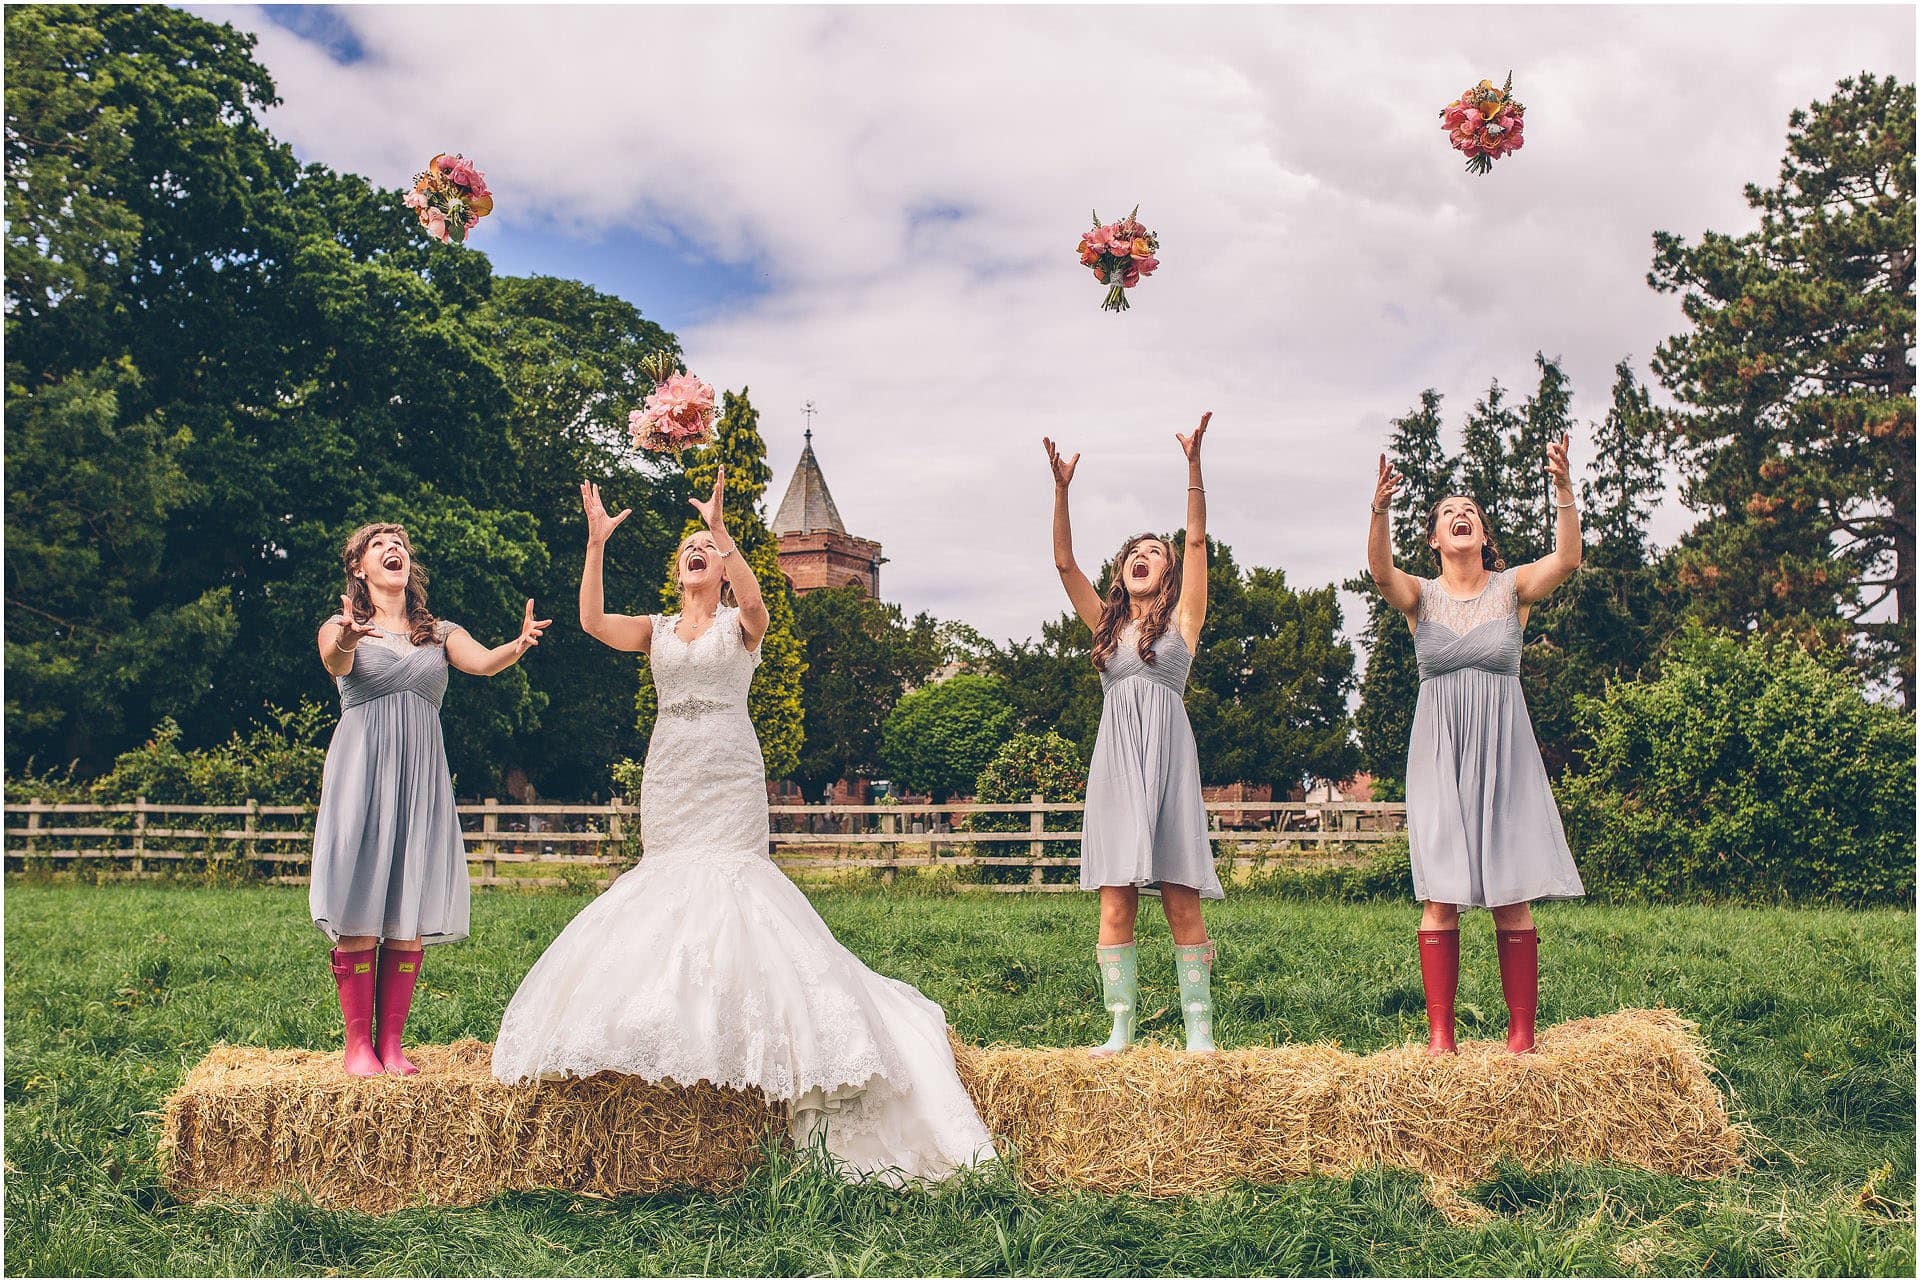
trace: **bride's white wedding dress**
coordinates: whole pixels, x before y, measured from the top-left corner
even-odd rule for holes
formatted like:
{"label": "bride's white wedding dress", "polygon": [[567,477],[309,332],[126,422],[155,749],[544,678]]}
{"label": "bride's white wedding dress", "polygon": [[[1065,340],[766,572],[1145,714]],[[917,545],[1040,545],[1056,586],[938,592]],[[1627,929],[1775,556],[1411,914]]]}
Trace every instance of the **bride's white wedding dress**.
{"label": "bride's white wedding dress", "polygon": [[506,1082],[613,1071],[650,1079],[759,1089],[769,1100],[789,1102],[793,1139],[806,1146],[825,1128],[825,1146],[851,1175],[938,1179],[992,1155],[990,1140],[956,1072],[942,1008],[905,983],[876,974],[837,941],[804,895],[770,860],[768,806],[762,754],[747,712],[747,694],[760,653],[746,650],[736,608],[722,607],[708,628],[690,643],[677,636],[678,616],[654,616],[651,664],[660,706],[646,761],[640,805],[644,858],[569,923],[524,979],[505,1013],[493,1056],[493,1075]]}

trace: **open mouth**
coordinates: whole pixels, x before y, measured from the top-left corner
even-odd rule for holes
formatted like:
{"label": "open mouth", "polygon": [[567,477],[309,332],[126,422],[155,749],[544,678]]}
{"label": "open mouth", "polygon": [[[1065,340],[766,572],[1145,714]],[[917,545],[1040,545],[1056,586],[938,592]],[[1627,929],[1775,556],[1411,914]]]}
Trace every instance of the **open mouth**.
{"label": "open mouth", "polygon": [[1131,569],[1131,576],[1135,578],[1144,579],[1147,575],[1148,569],[1145,563],[1136,562]]}
{"label": "open mouth", "polygon": [[404,561],[401,555],[397,553],[390,553],[383,558],[381,563],[383,568],[391,572],[397,572],[404,567]]}
{"label": "open mouth", "polygon": [[1472,525],[1469,520],[1462,518],[1456,520],[1450,528],[1452,534],[1461,537],[1469,536],[1472,532]]}
{"label": "open mouth", "polygon": [[707,560],[703,554],[694,553],[689,556],[687,561],[688,569],[695,572],[703,570],[707,567]]}

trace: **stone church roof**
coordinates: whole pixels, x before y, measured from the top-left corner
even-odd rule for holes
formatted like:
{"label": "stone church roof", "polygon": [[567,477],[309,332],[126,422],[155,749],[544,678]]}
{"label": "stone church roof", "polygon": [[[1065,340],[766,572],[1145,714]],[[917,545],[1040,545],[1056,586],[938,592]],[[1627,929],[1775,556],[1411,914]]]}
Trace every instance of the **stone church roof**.
{"label": "stone church roof", "polygon": [[811,446],[811,430],[805,433],[806,442],[801,457],[772,524],[772,533],[777,536],[825,532],[845,534],[845,529]]}

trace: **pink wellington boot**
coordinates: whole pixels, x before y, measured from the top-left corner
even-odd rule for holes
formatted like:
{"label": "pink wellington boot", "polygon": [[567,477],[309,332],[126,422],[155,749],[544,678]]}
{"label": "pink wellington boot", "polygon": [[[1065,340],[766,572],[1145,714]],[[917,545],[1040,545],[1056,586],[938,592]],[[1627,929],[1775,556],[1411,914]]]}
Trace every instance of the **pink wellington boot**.
{"label": "pink wellington boot", "polygon": [[379,950],[377,1004],[378,1014],[377,1045],[378,1057],[388,1075],[412,1075],[420,1070],[407,1059],[402,1049],[402,1037],[420,970],[422,950],[403,951],[384,946]]}
{"label": "pink wellington boot", "polygon": [[1538,939],[1536,929],[1521,930],[1496,930],[1496,942],[1503,992],[1509,1011],[1508,1050],[1514,1053],[1532,1053],[1535,1049],[1535,1025],[1538,1001]]}
{"label": "pink wellington boot", "polygon": [[330,963],[336,982],[345,1031],[343,1065],[347,1073],[357,1076],[373,1076],[383,1073],[381,1061],[372,1044],[372,1026],[376,980],[374,951],[345,952],[335,949],[330,954]]}
{"label": "pink wellington boot", "polygon": [[1418,935],[1421,967],[1430,1031],[1429,1056],[1455,1055],[1455,1005],[1460,969],[1459,931],[1455,930],[1419,930]]}

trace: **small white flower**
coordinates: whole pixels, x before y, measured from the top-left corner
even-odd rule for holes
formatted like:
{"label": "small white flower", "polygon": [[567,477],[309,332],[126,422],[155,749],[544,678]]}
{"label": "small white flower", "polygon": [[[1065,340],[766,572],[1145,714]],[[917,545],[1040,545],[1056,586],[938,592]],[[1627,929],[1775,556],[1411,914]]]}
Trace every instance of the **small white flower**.
{"label": "small white flower", "polygon": [[1107,977],[1109,980],[1117,982],[1120,978],[1120,969],[1116,966],[1108,968]]}
{"label": "small white flower", "polygon": [[1201,977],[1200,972],[1196,969],[1192,969],[1187,972],[1187,978],[1189,982],[1198,982]]}

